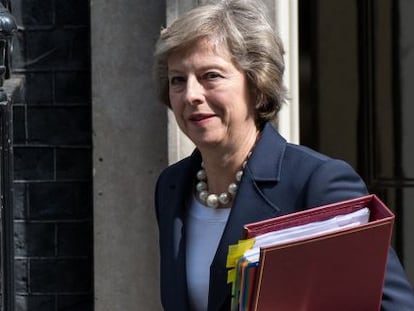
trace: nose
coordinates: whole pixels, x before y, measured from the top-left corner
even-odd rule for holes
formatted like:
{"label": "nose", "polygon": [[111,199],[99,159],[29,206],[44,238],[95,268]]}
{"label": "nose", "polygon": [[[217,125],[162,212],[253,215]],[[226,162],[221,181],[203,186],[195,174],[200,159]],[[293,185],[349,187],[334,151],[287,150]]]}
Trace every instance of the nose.
{"label": "nose", "polygon": [[186,85],[185,96],[186,102],[191,105],[194,105],[202,103],[204,96],[204,89],[202,85],[199,80],[195,77],[188,77]]}

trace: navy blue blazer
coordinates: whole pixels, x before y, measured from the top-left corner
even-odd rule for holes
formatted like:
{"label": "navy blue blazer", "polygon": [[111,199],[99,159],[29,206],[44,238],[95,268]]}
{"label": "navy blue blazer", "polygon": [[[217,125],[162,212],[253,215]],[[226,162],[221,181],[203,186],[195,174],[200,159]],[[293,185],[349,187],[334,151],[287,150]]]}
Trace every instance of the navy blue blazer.
{"label": "navy blue blazer", "polygon": [[[247,165],[231,210],[227,224],[210,268],[210,278],[208,311],[229,310],[231,289],[227,282],[226,258],[229,244],[234,244],[242,237],[244,224],[282,215],[367,194],[366,185],[348,164],[342,161],[333,159],[305,147],[287,143],[270,124],[266,124],[249,160]],[[201,155],[196,149],[191,156],[165,169],[158,179],[155,194],[155,201],[159,232],[161,287],[161,300],[165,311],[184,311],[189,310],[187,291],[185,259],[185,219],[187,203],[193,191],[196,172],[200,169]],[[395,252],[391,249],[388,258],[386,278],[383,294],[382,310],[391,311],[403,311],[414,310],[414,298],[412,290]]]}

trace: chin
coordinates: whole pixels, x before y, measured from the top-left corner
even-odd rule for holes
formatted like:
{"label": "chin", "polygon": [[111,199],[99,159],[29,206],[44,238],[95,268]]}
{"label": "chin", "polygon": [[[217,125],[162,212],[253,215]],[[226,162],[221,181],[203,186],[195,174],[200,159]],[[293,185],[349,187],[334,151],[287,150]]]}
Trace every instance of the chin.
{"label": "chin", "polygon": [[195,145],[200,146],[205,146],[216,145],[220,143],[220,142],[224,140],[222,136],[223,135],[213,135],[213,133],[209,133],[203,132],[205,133],[189,133],[188,137],[192,140]]}
{"label": "chin", "polygon": [[191,139],[195,145],[199,148],[205,148],[212,147],[216,146],[220,144],[220,141],[216,139],[209,139],[205,138],[203,139],[197,138],[199,139]]}

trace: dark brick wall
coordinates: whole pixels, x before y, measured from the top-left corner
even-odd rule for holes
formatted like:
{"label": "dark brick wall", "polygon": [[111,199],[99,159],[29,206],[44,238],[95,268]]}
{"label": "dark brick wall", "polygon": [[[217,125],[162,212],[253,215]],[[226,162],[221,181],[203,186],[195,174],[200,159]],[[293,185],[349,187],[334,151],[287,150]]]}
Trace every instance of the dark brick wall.
{"label": "dark brick wall", "polygon": [[14,46],[12,61],[13,74],[23,75],[25,80],[21,96],[13,105],[14,190],[15,272],[16,310],[50,311],[71,310],[76,311],[93,310],[93,291],[92,194],[90,72],[89,21],[89,1],[81,0],[13,0],[11,9],[20,29],[13,41]]}

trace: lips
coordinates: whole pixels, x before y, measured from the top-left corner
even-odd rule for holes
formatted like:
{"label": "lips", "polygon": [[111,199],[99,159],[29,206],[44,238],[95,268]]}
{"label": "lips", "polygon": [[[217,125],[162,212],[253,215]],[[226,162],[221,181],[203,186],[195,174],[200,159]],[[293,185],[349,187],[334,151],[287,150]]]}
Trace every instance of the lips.
{"label": "lips", "polygon": [[195,113],[191,115],[190,114],[189,120],[192,121],[197,122],[205,120],[211,118],[215,116],[215,114],[207,113]]}

